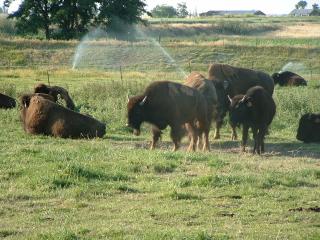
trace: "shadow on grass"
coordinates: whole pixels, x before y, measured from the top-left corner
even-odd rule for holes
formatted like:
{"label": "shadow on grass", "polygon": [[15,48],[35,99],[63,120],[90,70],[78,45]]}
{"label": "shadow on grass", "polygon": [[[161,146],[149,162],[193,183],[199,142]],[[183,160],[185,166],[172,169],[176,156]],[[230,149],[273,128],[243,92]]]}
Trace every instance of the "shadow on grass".
{"label": "shadow on grass", "polygon": [[[306,144],[298,142],[293,141],[291,142],[287,142],[265,143],[265,151],[264,155],[280,156],[293,157],[307,157],[316,159],[320,158],[320,151],[319,144],[311,143],[313,144]],[[222,141],[216,142],[212,141],[211,144],[211,150],[218,150],[235,153],[241,152],[240,141]],[[252,151],[253,143],[252,140],[247,143],[246,151],[249,153]]]}
{"label": "shadow on grass", "polygon": [[[288,141],[285,139],[269,139],[265,145],[265,156],[276,156],[297,157],[320,158],[320,149],[319,144],[313,143],[307,144],[296,141]],[[232,141],[230,140],[214,140],[210,139],[210,146],[211,152],[218,151],[230,153],[241,153],[241,140]],[[132,144],[135,149],[149,149],[151,141],[150,139],[146,139],[138,138],[134,136],[130,137],[128,136],[110,135],[104,138],[118,142],[125,142],[126,146]],[[156,148],[158,149],[171,151],[173,147],[173,143],[170,141],[159,141]],[[185,137],[178,151],[186,151],[188,147],[188,142]],[[252,139],[248,141],[246,149],[246,153],[252,153],[253,141]]]}

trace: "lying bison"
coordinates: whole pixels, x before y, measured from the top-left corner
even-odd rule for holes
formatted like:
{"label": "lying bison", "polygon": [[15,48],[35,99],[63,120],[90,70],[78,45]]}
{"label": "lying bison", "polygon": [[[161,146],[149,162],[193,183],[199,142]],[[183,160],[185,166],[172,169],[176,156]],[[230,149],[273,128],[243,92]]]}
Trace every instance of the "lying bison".
{"label": "lying bison", "polygon": [[305,142],[306,143],[316,142],[320,142],[320,114],[316,114],[308,113],[309,114],[305,114],[300,118],[299,125],[296,138],[301,141]]}
{"label": "lying bison", "polygon": [[0,93],[0,108],[7,109],[14,108],[16,107],[16,103],[15,99],[11,97]]}
{"label": "lying bison", "polygon": [[272,78],[274,79],[274,84],[278,84],[281,86],[307,86],[307,81],[302,77],[295,73],[288,71],[283,71],[285,72],[281,72],[272,74]]}
{"label": "lying bison", "polygon": [[[213,64],[209,66],[208,73],[208,79],[212,81],[215,84],[218,96],[220,95],[219,99],[222,101],[223,110],[224,114],[221,115],[225,117],[225,114],[228,110],[228,105],[224,103],[227,96],[234,97],[235,95],[244,94],[246,93],[248,89],[254,86],[261,86],[272,96],[274,89],[274,83],[272,78],[267,74],[263,72],[244,68],[234,67],[229,65],[223,64]],[[220,138],[220,129],[223,121],[217,124],[216,129],[215,137],[216,139]],[[234,126],[232,126],[233,130],[232,139],[236,139],[236,132]]]}
{"label": "lying bison", "polygon": [[34,89],[34,93],[42,93],[50,95],[53,97],[55,102],[59,101],[58,100],[58,95],[60,95],[60,96],[66,103],[67,108],[73,110],[75,109],[75,105],[69,94],[67,90],[61,87],[57,86],[48,86],[44,84],[38,84]]}
{"label": "lying bison", "polygon": [[243,125],[242,146],[244,152],[247,141],[249,128],[251,128],[253,133],[254,143],[253,153],[257,152],[259,154],[264,152],[264,139],[266,132],[274,117],[276,110],[276,106],[274,101],[270,95],[262,86],[256,86],[249,89],[248,90],[245,95],[238,95],[234,96],[231,100],[230,114],[230,120],[233,125]]}
{"label": "lying bison", "polygon": [[187,124],[187,128],[190,138],[190,144],[187,150],[195,150],[197,138],[203,133],[205,136],[205,142],[203,148],[209,151],[209,144],[208,137],[210,125],[207,118],[207,110],[206,101],[202,94],[195,89],[180,84],[167,81],[158,81],[152,83],[147,87],[142,95],[136,96],[129,98],[127,106],[128,114],[128,124],[134,131],[134,135],[139,135],[141,125],[144,121],[152,124],[153,139],[151,145],[151,149],[154,149],[161,135],[161,130],[165,129],[168,125],[171,127],[171,137],[174,144],[174,151],[178,149],[180,141],[183,135],[182,125]]}
{"label": "lying bison", "polygon": [[55,103],[55,99],[51,95],[43,94],[32,94],[28,95],[21,96],[22,111],[21,109],[21,119],[23,123],[24,129],[27,133],[34,134],[38,134],[51,135],[56,137],[69,138],[87,138],[102,137],[105,133],[105,124],[91,117],[75,112]]}

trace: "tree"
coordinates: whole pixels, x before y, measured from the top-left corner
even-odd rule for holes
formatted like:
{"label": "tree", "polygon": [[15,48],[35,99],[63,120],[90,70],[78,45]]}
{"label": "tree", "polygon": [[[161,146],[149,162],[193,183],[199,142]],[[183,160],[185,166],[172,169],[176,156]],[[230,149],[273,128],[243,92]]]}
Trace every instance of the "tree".
{"label": "tree", "polygon": [[295,5],[296,9],[305,9],[305,8],[307,5],[307,1],[300,1]]}
{"label": "tree", "polygon": [[315,4],[312,5],[313,9],[311,13],[310,12],[310,16],[320,16],[320,12],[319,5],[315,3]]}
{"label": "tree", "polygon": [[174,7],[166,5],[157,5],[156,7],[151,10],[151,14],[153,17],[164,18],[169,18],[176,17],[177,15],[177,11]]}
{"label": "tree", "polygon": [[53,23],[57,24],[60,30],[57,32],[55,37],[66,39],[70,39],[75,37],[79,35],[82,35],[87,32],[89,27],[92,23],[92,19],[96,16],[97,12],[97,5],[95,0],[58,0],[56,6],[53,10]]}
{"label": "tree", "polygon": [[[146,5],[143,0],[22,0],[22,3],[17,11],[9,15],[10,18],[17,18],[16,25],[20,33],[38,33],[39,30],[44,30],[46,38],[49,39],[52,37],[67,39],[78,37],[87,32],[90,26],[102,26],[116,28],[123,25],[128,25],[142,21],[141,15],[145,13],[149,14],[145,9]],[[5,6],[9,6],[13,0],[5,0]]]}
{"label": "tree", "polygon": [[180,17],[184,18],[188,16],[189,14],[188,9],[187,11],[187,6],[185,2],[180,2],[182,3],[178,3],[177,7],[177,11],[176,9],[178,17]]}
{"label": "tree", "polygon": [[115,30],[120,31],[129,25],[139,22],[146,22],[140,17],[145,13],[149,15],[151,14],[145,10],[146,5],[143,0],[116,0],[118,1],[110,0],[101,0],[97,2],[99,6],[98,10],[98,14],[94,22],[99,25],[103,25],[111,29]]}
{"label": "tree", "polygon": [[[34,33],[34,34],[38,33],[39,29],[43,29],[45,32],[46,39],[51,39],[51,31],[50,27],[52,23],[52,9],[54,8],[55,2],[54,0],[24,0],[20,5],[17,11],[11,14],[9,14],[9,18],[17,18],[16,26],[19,33]],[[10,5],[11,1],[6,1]]]}
{"label": "tree", "polygon": [[0,14],[4,12],[2,8],[0,6]]}

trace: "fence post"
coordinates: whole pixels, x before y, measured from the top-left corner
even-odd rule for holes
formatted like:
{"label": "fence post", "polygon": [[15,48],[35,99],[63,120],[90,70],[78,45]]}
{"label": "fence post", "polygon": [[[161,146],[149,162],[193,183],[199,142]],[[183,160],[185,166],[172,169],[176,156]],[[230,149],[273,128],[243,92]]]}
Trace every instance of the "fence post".
{"label": "fence post", "polygon": [[47,79],[49,87],[51,84],[50,83],[50,79],[49,70],[47,70]]}
{"label": "fence post", "polygon": [[120,66],[120,71],[121,83],[123,81],[122,68],[121,64]]}

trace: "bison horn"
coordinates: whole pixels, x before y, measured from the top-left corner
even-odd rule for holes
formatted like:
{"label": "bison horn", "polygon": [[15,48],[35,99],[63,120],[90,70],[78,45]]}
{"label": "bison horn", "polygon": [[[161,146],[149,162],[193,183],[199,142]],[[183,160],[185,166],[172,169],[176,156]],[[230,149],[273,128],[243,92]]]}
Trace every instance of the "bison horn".
{"label": "bison horn", "polygon": [[129,95],[127,95],[127,102],[129,102],[130,98],[129,99]]}
{"label": "bison horn", "polygon": [[228,95],[226,96],[228,97],[230,104],[232,102],[232,98]]}
{"label": "bison horn", "polygon": [[142,101],[141,101],[139,105],[142,106],[144,105],[147,99],[147,96],[145,96]]}
{"label": "bison horn", "polygon": [[246,98],[246,95],[244,96],[243,97],[240,101],[240,102],[244,102]]}

